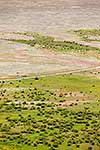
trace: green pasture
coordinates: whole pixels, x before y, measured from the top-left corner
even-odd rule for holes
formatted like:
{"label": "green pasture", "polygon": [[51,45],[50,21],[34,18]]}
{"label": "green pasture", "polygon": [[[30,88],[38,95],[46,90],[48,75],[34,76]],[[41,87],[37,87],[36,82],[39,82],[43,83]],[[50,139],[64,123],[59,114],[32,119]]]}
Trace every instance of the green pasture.
{"label": "green pasture", "polygon": [[[64,76],[40,77],[33,78],[27,79],[19,79],[7,81],[0,81],[0,150],[9,149],[14,150],[15,147],[18,150],[78,150],[100,150],[100,79],[75,75],[62,75]],[[67,105],[61,105],[64,103],[69,101],[73,101],[70,105],[66,104]],[[77,99],[78,103],[74,103]]]}

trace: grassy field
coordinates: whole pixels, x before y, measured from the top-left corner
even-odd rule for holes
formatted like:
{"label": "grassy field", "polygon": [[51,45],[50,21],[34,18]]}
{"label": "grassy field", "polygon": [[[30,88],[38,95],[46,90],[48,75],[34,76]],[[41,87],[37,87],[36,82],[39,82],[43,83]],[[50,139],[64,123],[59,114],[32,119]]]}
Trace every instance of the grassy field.
{"label": "grassy field", "polygon": [[81,150],[100,150],[100,83],[100,79],[90,77],[86,77],[75,75],[64,75],[62,76],[57,76],[40,78],[36,77],[36,78],[18,80],[6,81],[1,81],[0,84],[0,150],[8,149],[13,150],[15,149],[20,150]]}

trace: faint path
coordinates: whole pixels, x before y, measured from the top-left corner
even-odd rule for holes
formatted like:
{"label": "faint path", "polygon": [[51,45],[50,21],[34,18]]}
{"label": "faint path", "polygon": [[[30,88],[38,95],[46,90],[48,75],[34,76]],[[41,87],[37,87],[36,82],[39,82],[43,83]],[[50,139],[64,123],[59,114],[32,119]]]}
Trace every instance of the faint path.
{"label": "faint path", "polygon": [[[76,105],[80,103],[89,103],[94,101],[92,100],[83,100],[85,101],[81,100],[78,101],[74,100],[67,100],[66,102],[58,103],[53,102],[53,104],[56,106],[54,107],[60,106],[58,107],[63,107]],[[5,104],[9,105],[13,103],[14,104],[17,106],[20,105],[22,107],[26,107],[31,108],[33,106],[38,104],[39,102],[39,104],[43,102],[37,101],[32,102],[34,101],[30,101],[30,102],[26,100],[25,102],[21,100],[18,101],[13,101]],[[51,102],[46,101],[42,103],[49,104],[51,103],[52,105],[52,102]]]}

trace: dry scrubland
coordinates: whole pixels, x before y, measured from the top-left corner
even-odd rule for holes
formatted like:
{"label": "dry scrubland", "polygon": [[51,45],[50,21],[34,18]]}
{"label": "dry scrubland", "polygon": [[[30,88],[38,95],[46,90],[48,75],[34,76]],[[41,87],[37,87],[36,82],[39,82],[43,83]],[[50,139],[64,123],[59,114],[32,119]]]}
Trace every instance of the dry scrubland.
{"label": "dry scrubland", "polygon": [[[76,150],[100,150],[100,28],[100,0],[8,0],[0,0],[0,76],[0,150]],[[34,33],[35,30],[38,33]]]}
{"label": "dry scrubland", "polygon": [[78,41],[65,41],[60,39],[58,40],[54,38],[49,36],[45,36],[35,33],[28,32],[22,33],[7,33],[1,32],[0,35],[0,79],[2,79],[0,82],[0,150],[8,149],[13,150],[14,148],[18,150],[88,150],[100,150],[100,63],[99,59],[100,55],[100,48],[97,43],[94,46],[94,41],[99,43],[99,30],[87,30],[67,31],[67,33],[76,38],[77,37]]}

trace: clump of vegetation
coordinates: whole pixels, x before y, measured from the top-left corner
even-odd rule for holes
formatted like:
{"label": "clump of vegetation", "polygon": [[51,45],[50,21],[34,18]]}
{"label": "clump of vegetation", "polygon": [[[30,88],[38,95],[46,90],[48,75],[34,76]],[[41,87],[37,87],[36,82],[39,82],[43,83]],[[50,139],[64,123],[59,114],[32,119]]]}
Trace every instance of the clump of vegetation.
{"label": "clump of vegetation", "polygon": [[94,47],[90,46],[86,46],[82,44],[79,44],[73,41],[74,42],[66,41],[58,41],[53,38],[54,37],[47,36],[43,36],[39,34],[35,34],[37,33],[33,34],[32,33],[33,39],[34,40],[23,40],[9,39],[9,40],[22,43],[27,44],[33,46],[38,46],[40,48],[47,49],[59,52],[77,51],[79,52],[83,51],[83,52],[91,50],[100,50],[99,48]]}
{"label": "clump of vegetation", "polygon": [[74,33],[81,37],[83,40],[88,41],[99,41],[100,43],[100,29],[82,29],[74,31]]}

